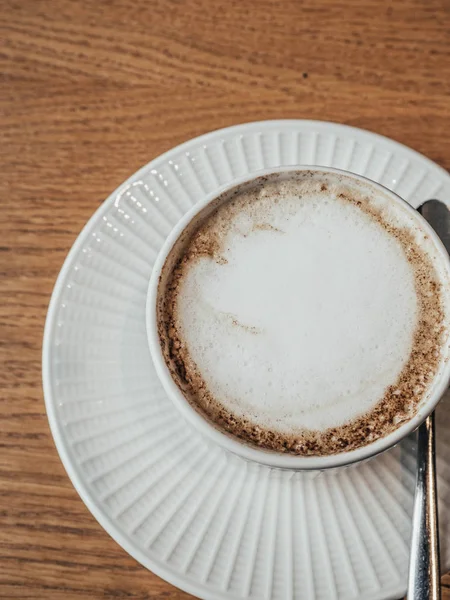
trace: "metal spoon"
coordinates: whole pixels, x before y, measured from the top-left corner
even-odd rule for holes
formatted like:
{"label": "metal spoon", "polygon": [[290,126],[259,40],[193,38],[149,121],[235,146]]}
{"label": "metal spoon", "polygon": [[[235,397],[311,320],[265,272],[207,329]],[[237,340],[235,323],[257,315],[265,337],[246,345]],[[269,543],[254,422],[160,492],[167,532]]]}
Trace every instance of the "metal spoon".
{"label": "metal spoon", "polygon": [[[440,575],[439,542],[436,478],[434,413],[432,413],[419,428],[418,433],[417,462],[417,477],[413,516],[407,600],[441,600]],[[428,200],[418,210],[434,229],[441,239],[450,254],[450,212],[446,205],[437,200]]]}

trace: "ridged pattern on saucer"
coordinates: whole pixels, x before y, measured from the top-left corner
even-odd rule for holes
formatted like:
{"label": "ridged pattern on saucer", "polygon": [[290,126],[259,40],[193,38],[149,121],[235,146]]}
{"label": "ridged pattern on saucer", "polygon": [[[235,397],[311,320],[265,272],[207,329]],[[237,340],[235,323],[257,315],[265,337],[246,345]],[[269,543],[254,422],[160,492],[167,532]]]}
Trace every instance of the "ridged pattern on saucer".
{"label": "ridged pattern on saucer", "polygon": [[[108,532],[140,562],[174,584],[206,600],[252,598],[256,600],[379,599],[398,597],[405,593],[415,472],[415,443],[412,437],[387,453],[358,466],[317,475],[280,471],[247,462],[208,444],[183,421],[163,391],[150,360],[145,329],[146,292],[153,262],[170,229],[197,200],[238,176],[264,168],[292,164],[316,164],[350,170],[380,182],[416,206],[429,197],[450,202],[450,176],[427,159],[385,138],[345,126],[303,121],[280,121],[243,125],[200,137],[154,160],[119,188],[101,207],[79,237],[62,270],[51,303],[44,344],[44,386],[50,422],[61,457],[80,495]],[[441,537],[444,567],[450,567],[450,518],[447,501],[450,494],[450,399],[438,407],[438,459]]]}

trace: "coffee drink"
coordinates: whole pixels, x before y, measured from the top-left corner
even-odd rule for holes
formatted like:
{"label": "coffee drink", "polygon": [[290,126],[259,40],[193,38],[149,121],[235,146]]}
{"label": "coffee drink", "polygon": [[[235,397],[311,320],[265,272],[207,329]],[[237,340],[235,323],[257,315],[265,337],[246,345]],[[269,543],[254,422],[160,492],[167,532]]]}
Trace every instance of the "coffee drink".
{"label": "coffee drink", "polygon": [[437,247],[420,220],[411,210],[367,182],[338,174],[312,170],[262,177],[223,195],[200,212],[184,230],[165,261],[158,287],[157,320],[161,348],[172,377],[192,406],[219,429],[246,442],[268,450],[304,455],[326,455],[356,449],[392,432],[416,413],[422,401],[428,397],[448,351],[449,273]]}

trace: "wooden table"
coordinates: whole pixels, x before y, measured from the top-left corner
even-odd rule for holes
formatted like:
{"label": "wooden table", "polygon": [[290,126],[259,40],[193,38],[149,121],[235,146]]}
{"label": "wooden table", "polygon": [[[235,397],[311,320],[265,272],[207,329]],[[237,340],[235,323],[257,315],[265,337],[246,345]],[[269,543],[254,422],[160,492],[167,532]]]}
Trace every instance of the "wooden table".
{"label": "wooden table", "polygon": [[[66,255],[83,225],[103,199],[138,167],[177,144],[209,130],[251,120],[278,118],[305,118],[334,120],[373,130],[410,145],[450,169],[450,4],[445,0],[405,0],[396,3],[377,0],[253,0],[0,0],[1,47],[0,136],[2,218],[0,222],[0,361],[1,417],[0,446],[0,598],[90,599],[99,598],[184,599],[188,597],[138,565],[98,525],[75,492],[58,458],[46,420],[41,387],[41,344],[45,314],[54,281]],[[444,598],[450,600],[450,576],[446,576]]]}

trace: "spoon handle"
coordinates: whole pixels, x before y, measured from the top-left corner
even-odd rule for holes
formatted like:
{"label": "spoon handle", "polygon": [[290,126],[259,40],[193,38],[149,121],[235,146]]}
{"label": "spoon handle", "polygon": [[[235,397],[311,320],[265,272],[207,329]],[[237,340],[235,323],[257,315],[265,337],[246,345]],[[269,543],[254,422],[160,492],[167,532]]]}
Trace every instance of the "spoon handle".
{"label": "spoon handle", "polygon": [[416,490],[413,515],[411,547],[407,600],[441,600],[440,577],[439,544],[436,481],[435,446],[435,434],[434,413],[432,413],[419,428],[418,437],[417,460],[418,460]]}

